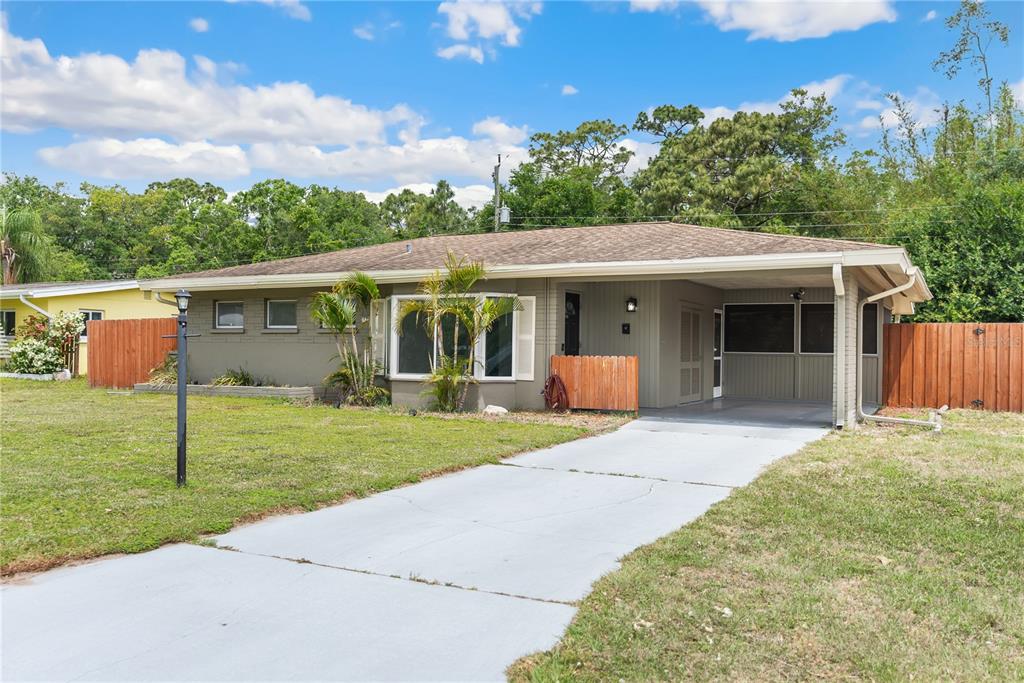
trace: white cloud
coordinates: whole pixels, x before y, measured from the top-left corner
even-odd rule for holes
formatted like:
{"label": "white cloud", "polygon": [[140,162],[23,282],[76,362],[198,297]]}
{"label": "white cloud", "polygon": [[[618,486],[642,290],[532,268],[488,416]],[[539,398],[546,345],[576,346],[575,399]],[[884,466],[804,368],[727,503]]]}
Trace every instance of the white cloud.
{"label": "white cloud", "polygon": [[569,96],[577,94],[579,92],[577,88],[570,84],[564,84],[561,89],[561,94],[565,96]]}
{"label": "white cloud", "polygon": [[522,30],[518,20],[528,20],[542,11],[542,2],[516,2],[510,3],[473,0],[453,0],[440,3],[437,11],[447,17],[446,35],[457,43],[437,51],[438,56],[449,59],[455,56],[467,56],[480,63],[484,60],[481,47],[471,47],[468,43],[474,40],[481,40],[489,44],[495,40],[507,47],[519,46]]}
{"label": "white cloud", "polygon": [[[705,114],[704,124],[719,118],[730,118],[739,111],[762,113],[763,114],[780,112],[782,103],[790,99],[790,94],[788,93],[778,99],[771,101],[752,101],[744,102],[735,108],[720,106],[702,108]],[[799,86],[802,89],[806,90],[810,96],[824,95],[826,99],[830,101],[838,95],[850,80],[850,75],[840,74],[821,81],[815,81]]]}
{"label": "white cloud", "polygon": [[472,129],[474,135],[491,139],[500,144],[511,145],[516,145],[526,140],[528,133],[526,126],[512,126],[505,123],[498,116],[491,116],[475,123]]}
{"label": "white cloud", "polygon": [[676,9],[679,4],[678,0],[630,0],[630,12],[645,12],[668,11]]}
{"label": "white cloud", "polygon": [[1024,107],[1024,79],[1022,79],[1015,83],[1010,83],[1009,86],[1019,106]]}
{"label": "white cloud", "polygon": [[[903,100],[911,116],[920,128],[927,128],[933,126],[939,122],[941,118],[939,110],[942,103],[941,99],[935,92],[924,86],[919,86],[912,96],[907,97],[897,93]],[[894,105],[888,105],[877,115],[863,117],[858,125],[861,130],[868,131],[879,129],[882,124],[891,129],[896,127],[899,122]]]}
{"label": "white cloud", "polygon": [[312,18],[312,14],[309,8],[299,0],[227,0],[227,2],[256,2],[281,9],[286,15],[292,18],[304,21],[310,21]]}
{"label": "white cloud", "polygon": [[217,77],[230,72],[235,65],[220,65],[197,55],[195,72],[189,74],[186,59],[176,51],[141,50],[132,62],[115,55],[94,53],[77,56],[51,56],[41,39],[25,40],[9,33],[4,22],[2,33],[0,77],[5,87],[0,107],[3,129],[22,133],[48,128],[62,128],[81,134],[123,137],[148,134],[182,141],[201,140],[235,143],[284,139],[298,143],[335,145],[385,142],[390,127],[417,127],[421,118],[404,105],[378,111],[337,96],[317,95],[307,84],[296,82],[249,86],[219,84]]}
{"label": "white cloud", "polygon": [[206,33],[209,29],[209,22],[205,18],[199,17],[195,17],[189,21],[189,25],[192,30],[199,33]]}
{"label": "white cloud", "polygon": [[371,24],[367,23],[353,28],[353,32],[355,36],[363,40],[372,41],[376,38]]}
{"label": "white cloud", "polygon": [[[744,30],[749,32],[747,40],[768,39],[784,42],[828,36],[835,32],[856,30],[877,22],[894,22],[897,16],[891,0],[789,0],[785,2],[770,0],[696,0],[708,19],[722,30]],[[670,2],[664,2],[652,9],[672,9],[675,5]]]}
{"label": "white cloud", "polygon": [[383,38],[387,32],[401,28],[402,24],[398,21],[393,21],[377,26],[373,23],[368,21],[353,28],[353,34],[360,39],[368,41],[375,41],[378,37]]}
{"label": "white cloud", "polygon": [[141,138],[125,141],[107,138],[73,143],[65,147],[50,147],[39,149],[38,156],[51,166],[76,171],[87,177],[161,179],[182,176],[197,176],[215,178],[229,178],[249,175],[250,169],[245,151],[237,145],[217,146],[204,141],[173,144],[156,138]]}
{"label": "white cloud", "polygon": [[625,169],[625,175],[630,176],[647,166],[651,158],[657,155],[660,148],[660,143],[644,142],[629,138],[625,138],[620,144],[627,149],[635,153],[628,163]]}
{"label": "white cloud", "polygon": [[423,182],[433,178],[450,177],[487,178],[490,174],[495,154],[500,153],[524,160],[528,154],[524,148],[487,139],[472,140],[459,136],[406,141],[400,145],[384,145],[353,147],[340,150],[326,151],[314,145],[302,145],[290,143],[256,143],[249,148],[249,159],[252,166],[297,177],[335,177],[363,183],[368,183],[391,179],[400,184]]}
{"label": "white cloud", "polygon": [[869,110],[880,111],[884,109],[885,105],[882,101],[875,99],[858,99],[855,103],[855,109],[859,111]]}
{"label": "white cloud", "polygon": [[450,60],[455,58],[464,57],[476,62],[482,64],[484,60],[484,55],[481,47],[464,44],[456,44],[444,48],[438,49],[436,53],[441,58]]}
{"label": "white cloud", "polygon": [[924,22],[928,22],[932,21],[937,18],[937,12],[934,10],[929,10],[924,16],[921,21]]}
{"label": "white cloud", "polygon": [[[493,198],[493,187],[480,184],[474,184],[463,186],[452,186],[455,202],[465,208],[480,208]],[[437,184],[425,182],[408,184],[382,191],[359,190],[369,201],[380,203],[390,194],[398,194],[407,189],[419,194],[428,194],[435,188]]]}

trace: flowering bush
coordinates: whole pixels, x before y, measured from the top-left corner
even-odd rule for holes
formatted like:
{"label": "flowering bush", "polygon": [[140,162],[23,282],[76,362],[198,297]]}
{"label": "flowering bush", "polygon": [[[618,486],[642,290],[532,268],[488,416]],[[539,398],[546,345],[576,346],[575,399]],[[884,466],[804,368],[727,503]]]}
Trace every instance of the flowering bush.
{"label": "flowering bush", "polygon": [[11,354],[5,369],[14,372],[30,374],[46,374],[55,372],[65,368],[64,354],[74,344],[84,328],[84,321],[79,313],[71,312],[60,312],[47,319],[34,315],[28,316],[17,332],[17,340],[11,346]]}
{"label": "flowering bush", "polygon": [[12,343],[10,351],[10,356],[5,366],[6,371],[29,374],[47,374],[56,372],[64,368],[63,357],[59,349],[42,340],[31,338],[25,338]]}

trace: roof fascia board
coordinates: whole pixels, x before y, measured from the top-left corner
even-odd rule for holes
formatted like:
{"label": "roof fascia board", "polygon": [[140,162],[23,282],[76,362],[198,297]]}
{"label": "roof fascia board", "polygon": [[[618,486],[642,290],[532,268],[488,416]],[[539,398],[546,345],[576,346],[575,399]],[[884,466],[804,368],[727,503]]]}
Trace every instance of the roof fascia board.
{"label": "roof fascia board", "polygon": [[19,288],[13,291],[0,291],[0,299],[16,299],[23,295],[29,298],[48,298],[115,291],[139,289],[139,281],[131,280],[114,283],[105,283],[101,285],[73,285],[66,287],[58,287],[43,288],[39,290]]}

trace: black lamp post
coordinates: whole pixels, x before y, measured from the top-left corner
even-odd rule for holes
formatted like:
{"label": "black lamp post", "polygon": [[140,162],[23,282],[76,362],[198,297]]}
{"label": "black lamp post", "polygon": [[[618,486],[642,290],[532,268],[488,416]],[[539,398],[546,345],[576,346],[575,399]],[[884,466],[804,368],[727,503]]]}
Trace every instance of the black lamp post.
{"label": "black lamp post", "polygon": [[186,425],[187,369],[187,310],[191,295],[186,289],[180,289],[174,295],[178,307],[177,348],[177,474],[176,481],[179,488],[186,484]]}

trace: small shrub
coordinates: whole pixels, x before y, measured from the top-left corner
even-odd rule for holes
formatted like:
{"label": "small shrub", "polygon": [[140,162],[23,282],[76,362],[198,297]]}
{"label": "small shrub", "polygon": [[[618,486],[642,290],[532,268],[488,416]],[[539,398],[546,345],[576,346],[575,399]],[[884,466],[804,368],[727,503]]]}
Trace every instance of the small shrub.
{"label": "small shrub", "polygon": [[63,369],[64,359],[60,349],[53,346],[42,340],[33,338],[26,338],[14,342],[11,346],[9,359],[4,370],[11,372],[29,374],[47,374],[57,372]]}
{"label": "small shrub", "polygon": [[271,381],[266,378],[257,377],[250,372],[243,368],[227,370],[227,371],[210,382],[214,386],[266,386],[271,385]]}
{"label": "small shrub", "polygon": [[325,378],[324,382],[327,386],[339,388],[341,403],[350,405],[369,406],[378,406],[390,404],[390,395],[389,391],[375,383],[375,377],[380,368],[374,361],[361,359],[352,352],[342,352],[342,362],[338,370]]}
{"label": "small shrub", "polygon": [[156,386],[168,386],[177,384],[177,357],[176,353],[168,353],[162,362],[151,370],[149,379],[149,383]]}

